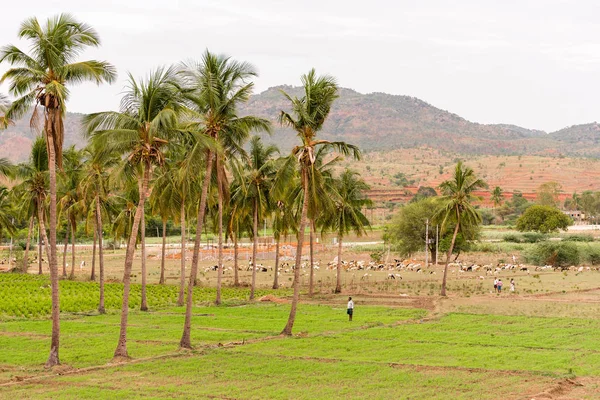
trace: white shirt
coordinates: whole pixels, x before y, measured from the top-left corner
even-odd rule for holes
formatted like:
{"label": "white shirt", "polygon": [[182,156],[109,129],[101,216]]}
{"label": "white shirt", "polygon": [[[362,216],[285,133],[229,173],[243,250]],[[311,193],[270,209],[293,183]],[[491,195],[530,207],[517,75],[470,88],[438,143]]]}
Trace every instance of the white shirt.
{"label": "white shirt", "polygon": [[354,307],[354,303],[351,299],[348,303],[348,304],[347,308],[349,309],[353,309]]}

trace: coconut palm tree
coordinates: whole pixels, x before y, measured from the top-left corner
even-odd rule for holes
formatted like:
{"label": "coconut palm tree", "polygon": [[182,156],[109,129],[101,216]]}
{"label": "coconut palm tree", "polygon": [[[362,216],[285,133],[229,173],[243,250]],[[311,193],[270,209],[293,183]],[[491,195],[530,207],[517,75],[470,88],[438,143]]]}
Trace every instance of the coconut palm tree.
{"label": "coconut palm tree", "polygon": [[278,277],[279,269],[279,262],[280,244],[281,240],[287,238],[297,227],[296,217],[294,213],[292,204],[293,202],[294,196],[289,193],[293,193],[293,189],[299,187],[297,179],[293,179],[288,183],[290,190],[284,192],[285,194],[278,199],[273,199],[272,227],[275,243],[276,241],[275,259],[273,289],[278,289],[279,287]]}
{"label": "coconut palm tree", "polygon": [[[162,224],[162,236],[161,263],[159,284],[165,284],[165,268],[166,246],[167,224],[169,219],[173,218],[175,215],[174,205],[176,205],[176,194],[175,185],[172,178],[170,163],[166,163],[159,173],[153,185],[153,190],[150,196],[149,202],[153,215],[157,215],[161,218]],[[183,259],[184,253],[181,254]],[[178,305],[183,305],[183,303]],[[183,247],[183,238],[182,245]]]}
{"label": "coconut palm tree", "polygon": [[[130,75],[127,89],[121,103],[120,112],[104,112],[90,115],[83,119],[88,134],[97,143],[118,154],[127,155],[127,164],[123,170],[139,171],[136,176],[138,181],[139,195],[128,241],[124,270],[124,291],[121,315],[121,324],[119,340],[114,354],[115,358],[128,357],[127,346],[127,325],[129,306],[130,278],[136,240],[144,214],[144,206],[149,191],[153,167],[163,165],[165,161],[164,151],[175,136],[178,123],[178,115],[182,109],[174,68],[158,68],[145,80],[137,81]],[[142,310],[146,306],[142,297]],[[142,281],[144,278],[144,271],[142,271]]]}
{"label": "coconut palm tree", "polygon": [[[11,44],[4,47],[0,51],[0,63],[7,62],[13,66],[0,79],[0,83],[10,80],[9,92],[17,98],[6,111],[5,118],[19,119],[32,105],[36,105],[32,120],[32,126],[42,127],[48,151],[50,205],[49,210],[50,239],[49,266],[51,275],[52,297],[52,337],[50,354],[46,366],[51,367],[59,364],[59,339],[60,335],[58,279],[56,240],[57,219],[56,166],[62,169],[62,148],[64,136],[63,118],[65,114],[69,93],[68,86],[90,80],[98,84],[114,81],[116,75],[114,67],[108,63],[94,60],[79,62],[74,60],[86,47],[97,47],[101,44],[97,33],[89,26],[76,20],[68,14],[63,14],[47,20],[43,27],[35,17],[22,22],[18,35],[19,39],[27,39],[31,41],[31,56]],[[37,106],[43,107],[43,125],[41,124]]]}
{"label": "coconut palm tree", "polygon": [[[13,189],[22,207],[21,214],[33,217],[34,215],[38,222],[40,233],[40,239],[44,241],[47,253],[49,258],[50,251],[48,247],[48,243],[45,223],[46,217],[46,203],[48,192],[48,163],[46,143],[43,137],[38,137],[33,143],[29,162],[20,164],[16,168],[16,176],[21,182]],[[28,263],[28,247],[26,247],[25,256],[25,262]],[[39,256],[39,274],[42,274],[41,267],[41,256]],[[29,226],[32,227],[31,221]]]}
{"label": "coconut palm tree", "polygon": [[334,180],[335,193],[333,200],[335,207],[334,212],[324,216],[325,222],[323,224],[337,234],[338,244],[337,270],[336,277],[336,286],[335,293],[341,293],[341,275],[342,247],[343,237],[347,234],[352,231],[359,236],[366,233],[366,228],[370,226],[368,220],[361,210],[369,206],[373,203],[366,197],[366,192],[370,187],[362,180],[357,172],[347,169],[345,169],[338,179]]}
{"label": "coconut palm tree", "polygon": [[[95,230],[94,235],[94,252],[96,247],[96,240],[98,243],[99,277],[99,301],[98,310],[101,314],[105,313],[104,279],[103,234],[103,216],[108,217],[110,214],[111,205],[109,196],[111,179],[110,173],[118,164],[121,160],[116,154],[107,150],[102,144],[94,143],[89,143],[85,150],[87,160],[83,168],[85,172],[83,179],[80,184],[81,197],[80,204],[82,208],[87,206],[88,212],[88,219],[92,219],[92,224]],[[92,266],[92,281],[94,272]],[[95,256],[93,256],[93,263],[95,260]]]}
{"label": "coconut palm tree", "polygon": [[237,204],[244,204],[247,209],[251,210],[253,224],[252,225],[253,248],[252,253],[252,265],[253,265],[250,297],[251,301],[254,297],[256,281],[256,260],[258,245],[258,222],[266,217],[270,210],[272,202],[270,198],[270,192],[276,173],[276,163],[273,157],[278,151],[277,147],[273,145],[265,146],[262,142],[259,136],[253,136],[250,142],[249,159],[241,179],[242,184],[238,186],[239,190],[233,196],[238,197]]}
{"label": "coconut palm tree", "polygon": [[294,285],[294,293],[288,322],[282,332],[283,335],[291,335],[295,319],[299,293],[300,266],[309,205],[311,197],[315,199],[326,196],[315,167],[316,153],[321,146],[332,148],[344,155],[352,154],[356,158],[360,158],[360,153],[357,147],[341,142],[331,142],[317,139],[317,135],[329,114],[333,103],[338,96],[338,87],[333,77],[329,76],[318,77],[314,69],[307,74],[302,76],[304,95],[300,98],[291,96],[283,91],[285,98],[291,102],[292,112],[281,111],[279,119],[281,124],[292,128],[296,133],[301,143],[293,149],[278,172],[277,183],[274,187],[276,197],[280,196],[285,187],[285,183],[296,173],[300,175],[303,198],[299,221],[298,240],[296,254]]}
{"label": "coconut palm tree", "polygon": [[[235,61],[226,56],[212,54],[207,50],[204,54],[200,63],[191,62],[182,65],[182,74],[187,90],[187,97],[190,107],[195,113],[196,132],[201,132],[219,144],[223,150],[216,154],[212,152],[207,153],[203,160],[212,160],[206,166],[205,181],[208,186],[214,168],[217,182],[218,216],[218,238],[219,246],[216,305],[221,303],[222,254],[223,229],[223,203],[228,197],[228,189],[226,169],[227,159],[237,154],[244,154],[243,145],[252,131],[270,131],[270,124],[267,120],[251,116],[240,117],[236,114],[239,104],[248,100],[253,90],[253,83],[248,81],[258,75],[250,64]],[[200,213],[205,213],[201,206]],[[200,228],[202,223],[198,222]]]}
{"label": "coconut palm tree", "polygon": [[441,296],[446,296],[447,271],[450,260],[459,231],[468,227],[481,224],[481,216],[474,207],[472,203],[478,199],[472,192],[487,187],[486,183],[477,177],[472,169],[463,165],[461,160],[456,165],[452,179],[442,182],[439,186],[443,196],[439,200],[440,204],[438,210],[435,215],[435,219],[441,221],[441,231],[443,231],[447,225],[452,223],[456,224],[450,245],[447,253],[441,290]]}
{"label": "coconut palm tree", "polygon": [[67,225],[70,229],[72,242],[71,251],[71,266],[70,279],[74,279],[75,267],[75,248],[77,224],[78,220],[84,213],[85,205],[81,203],[81,194],[80,187],[83,177],[83,152],[76,150],[73,146],[64,153],[65,165],[64,171],[60,174],[59,187],[60,196],[59,201],[59,218],[62,213],[66,214]]}

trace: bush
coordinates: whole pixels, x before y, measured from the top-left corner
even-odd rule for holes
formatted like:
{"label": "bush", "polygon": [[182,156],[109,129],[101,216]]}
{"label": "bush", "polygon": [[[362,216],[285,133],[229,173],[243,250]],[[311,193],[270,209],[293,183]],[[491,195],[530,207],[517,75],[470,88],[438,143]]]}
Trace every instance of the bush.
{"label": "bush", "polygon": [[521,239],[520,235],[512,234],[508,234],[503,237],[503,241],[508,242],[517,243],[521,243]]}
{"label": "bush", "polygon": [[575,235],[570,235],[562,238],[563,241],[582,242],[593,242],[595,238],[591,235],[587,234],[573,234]]}
{"label": "bush", "polygon": [[537,243],[546,240],[546,235],[542,234],[543,233],[531,232],[527,232],[522,235],[522,243]]}
{"label": "bush", "polygon": [[592,248],[590,247],[587,252],[587,260],[593,265],[599,265],[600,263],[600,249]]}
{"label": "bush", "polygon": [[571,242],[544,242],[536,245],[529,251],[525,255],[527,262],[537,265],[551,265],[557,267],[566,267],[572,265],[578,265],[580,262],[580,253],[576,244]]}

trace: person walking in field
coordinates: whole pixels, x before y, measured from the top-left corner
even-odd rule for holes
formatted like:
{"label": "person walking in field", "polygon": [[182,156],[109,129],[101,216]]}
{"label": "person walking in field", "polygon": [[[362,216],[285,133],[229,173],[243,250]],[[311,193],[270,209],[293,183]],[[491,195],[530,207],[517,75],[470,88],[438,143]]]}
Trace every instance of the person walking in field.
{"label": "person walking in field", "polygon": [[511,279],[510,284],[510,292],[515,292],[515,283],[514,279]]}
{"label": "person walking in field", "polygon": [[352,297],[350,297],[348,298],[347,313],[349,317],[349,321],[352,321],[353,312],[354,306],[354,302],[352,301]]}
{"label": "person walking in field", "polygon": [[497,285],[497,289],[498,293],[501,293],[503,283],[502,283],[501,279],[498,279]]}
{"label": "person walking in field", "polygon": [[498,280],[496,277],[494,280],[494,292],[496,293],[498,290],[497,291],[498,287]]}

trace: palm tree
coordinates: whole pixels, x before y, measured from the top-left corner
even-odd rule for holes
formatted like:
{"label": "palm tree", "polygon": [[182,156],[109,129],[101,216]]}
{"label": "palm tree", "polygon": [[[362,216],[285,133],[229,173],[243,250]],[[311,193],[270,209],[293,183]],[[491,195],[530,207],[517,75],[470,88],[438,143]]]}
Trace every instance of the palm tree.
{"label": "palm tree", "polygon": [[[85,150],[88,159],[84,167],[85,173],[80,185],[82,194],[81,197],[82,207],[87,205],[94,229],[94,253],[96,248],[96,240],[98,243],[99,275],[99,303],[98,310],[101,314],[105,313],[104,278],[103,235],[103,215],[108,216],[109,212],[110,170],[117,166],[120,160],[115,154],[107,150],[102,144],[90,143]],[[93,265],[91,279],[94,279]],[[95,260],[95,256],[93,256],[93,264]]]}
{"label": "palm tree", "polygon": [[373,203],[367,198],[365,193],[370,187],[362,180],[357,172],[345,169],[339,178],[334,181],[335,191],[336,192],[334,197],[335,211],[325,216],[325,225],[337,234],[338,240],[338,253],[337,262],[336,285],[335,293],[341,293],[341,273],[342,247],[343,237],[351,231],[359,236],[366,233],[365,227],[369,227],[369,221],[362,212],[364,208],[369,206]]}
{"label": "palm tree", "polygon": [[83,213],[85,207],[80,201],[81,196],[80,187],[83,177],[83,154],[73,146],[64,153],[65,163],[65,167],[60,180],[61,185],[60,189],[59,210],[59,215],[66,212],[67,226],[67,235],[70,227],[72,241],[71,252],[71,266],[70,279],[74,279],[75,267],[75,245],[76,239],[77,221]]}
{"label": "palm tree", "polygon": [[457,235],[461,229],[481,223],[481,217],[472,204],[478,198],[472,194],[476,190],[487,187],[486,183],[477,177],[472,169],[463,165],[462,161],[458,161],[452,179],[447,181],[442,182],[439,186],[443,196],[439,199],[440,203],[438,210],[436,213],[436,219],[441,220],[441,230],[442,232],[448,223],[456,223],[450,246],[447,253],[442,285],[441,292],[441,296],[446,296],[446,287],[448,266],[454,247]]}
{"label": "palm tree", "polygon": [[[275,255],[275,259],[273,289],[278,289],[279,287],[278,277],[279,269],[279,264],[280,242],[282,238],[287,238],[290,233],[293,232],[297,225],[292,207],[293,196],[289,196],[292,190],[288,191],[284,191],[289,194],[285,195],[279,199],[273,199],[273,213],[272,226],[274,239],[276,243]],[[293,180],[289,181],[289,188],[292,189],[298,187],[298,183]]]}
{"label": "palm tree", "polygon": [[253,266],[250,299],[254,299],[254,295],[256,282],[256,260],[258,245],[258,222],[265,218],[271,207],[270,191],[276,174],[276,167],[275,160],[271,157],[278,152],[277,147],[272,145],[266,146],[263,144],[259,136],[253,136],[250,143],[249,159],[242,177],[243,184],[239,186],[239,191],[233,195],[239,197],[238,203],[245,204],[246,208],[251,210],[253,223],[252,226],[253,248],[252,253],[252,264]]}
{"label": "palm tree", "polygon": [[[207,186],[214,168],[217,184],[218,216],[218,235],[219,249],[216,304],[221,304],[222,251],[223,231],[223,203],[228,197],[228,186],[226,180],[227,175],[225,170],[228,158],[238,154],[244,154],[243,145],[252,131],[270,131],[270,125],[267,120],[251,116],[241,117],[237,115],[237,108],[239,104],[248,100],[253,90],[253,83],[248,80],[258,75],[250,64],[232,60],[226,56],[212,54],[207,50],[204,54],[200,63],[187,63],[182,66],[182,75],[188,89],[187,96],[188,101],[196,116],[197,131],[201,132],[221,145],[222,151],[215,154],[210,150],[203,159],[212,161],[206,165],[205,182]],[[199,213],[205,213],[202,208]],[[198,222],[200,228],[202,223]]]}
{"label": "palm tree", "polygon": [[[103,143],[106,148],[118,154],[127,155],[127,166],[123,170],[143,171],[137,174],[139,190],[139,198],[128,241],[123,277],[124,287],[119,341],[114,354],[115,358],[128,357],[127,346],[127,326],[129,306],[130,278],[136,240],[144,214],[144,207],[149,188],[153,167],[163,165],[165,161],[164,151],[170,139],[174,137],[178,122],[178,115],[182,108],[179,95],[179,89],[175,77],[175,72],[172,68],[166,69],[160,68],[150,74],[149,79],[138,82],[130,75],[127,90],[122,100],[120,112],[104,112],[87,116],[83,121],[88,133],[97,144]],[[144,280],[144,271],[142,271],[142,280]],[[142,310],[145,305],[142,298]]]}
{"label": "palm tree", "polygon": [[22,22],[18,37],[32,41],[32,56],[11,45],[7,45],[0,50],[0,63],[7,61],[13,66],[0,79],[0,83],[10,79],[9,92],[17,98],[6,111],[5,118],[16,119],[20,117],[34,104],[36,105],[32,120],[32,126],[40,126],[37,106],[43,107],[43,130],[48,151],[50,206],[49,214],[50,236],[49,266],[51,275],[52,297],[52,337],[50,354],[46,366],[51,367],[59,364],[59,338],[60,334],[59,315],[58,271],[57,266],[56,237],[57,217],[56,166],[62,169],[62,148],[64,136],[63,120],[69,93],[68,86],[86,81],[98,83],[114,81],[116,75],[114,67],[106,62],[93,61],[74,62],[75,58],[87,47],[98,47],[100,43],[97,33],[89,26],[76,20],[68,14],[63,14],[47,20],[43,28],[35,17]]}
{"label": "palm tree", "polygon": [[[161,263],[159,284],[165,284],[165,268],[166,246],[167,223],[170,218],[174,217],[174,205],[176,204],[175,193],[175,185],[172,179],[170,166],[168,162],[156,179],[153,186],[153,190],[150,196],[149,201],[153,215],[157,215],[161,218],[162,224],[162,236]],[[181,257],[184,258],[184,252]],[[184,304],[177,304],[180,306]]]}
{"label": "palm tree", "polygon": [[292,127],[302,143],[294,148],[278,172],[277,183],[274,188],[276,198],[280,196],[285,187],[285,183],[298,171],[301,178],[303,197],[299,223],[294,282],[294,293],[288,322],[282,332],[283,335],[291,335],[295,319],[299,293],[300,266],[310,197],[315,198],[324,197],[322,182],[318,182],[319,174],[315,172],[315,154],[319,147],[323,146],[333,148],[345,155],[352,153],[356,159],[361,156],[357,147],[341,142],[331,142],[323,140],[317,140],[316,135],[321,130],[335,100],[338,96],[338,87],[333,77],[327,76],[318,77],[314,69],[307,74],[302,76],[304,94],[302,98],[292,97],[283,91],[284,96],[290,101],[292,108],[292,114],[281,110],[280,119],[281,125]]}
{"label": "palm tree", "polygon": [[[16,177],[22,181],[13,189],[22,206],[21,211],[22,215],[30,216],[30,218],[36,217],[40,232],[40,241],[43,240],[46,246],[46,250],[49,258],[50,252],[48,248],[48,243],[45,224],[45,211],[48,192],[48,159],[45,139],[39,136],[33,143],[29,162],[20,164],[16,168]],[[42,274],[41,265],[41,247],[40,245],[39,268],[39,274]],[[28,263],[28,253],[29,249],[26,245],[25,256],[25,263]],[[34,227],[30,219],[30,228]]]}
{"label": "palm tree", "polygon": [[503,193],[502,189],[498,186],[496,186],[492,192],[491,197],[492,202],[493,200],[494,208],[496,208],[502,204],[503,199]]}

